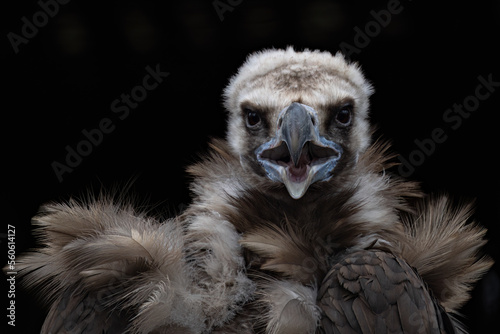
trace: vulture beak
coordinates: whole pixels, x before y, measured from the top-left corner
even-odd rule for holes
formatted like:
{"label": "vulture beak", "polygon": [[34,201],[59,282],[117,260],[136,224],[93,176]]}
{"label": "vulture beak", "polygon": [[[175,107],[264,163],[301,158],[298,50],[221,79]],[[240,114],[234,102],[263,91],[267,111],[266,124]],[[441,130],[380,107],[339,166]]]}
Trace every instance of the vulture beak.
{"label": "vulture beak", "polygon": [[306,192],[309,186],[313,183],[330,179],[333,170],[342,154],[342,148],[337,144],[319,135],[319,123],[317,113],[314,109],[306,105],[295,102],[280,112],[278,119],[278,124],[276,136],[256,149],[256,156],[265,169],[268,177],[274,181],[284,183],[291,197],[295,199],[301,198]]}

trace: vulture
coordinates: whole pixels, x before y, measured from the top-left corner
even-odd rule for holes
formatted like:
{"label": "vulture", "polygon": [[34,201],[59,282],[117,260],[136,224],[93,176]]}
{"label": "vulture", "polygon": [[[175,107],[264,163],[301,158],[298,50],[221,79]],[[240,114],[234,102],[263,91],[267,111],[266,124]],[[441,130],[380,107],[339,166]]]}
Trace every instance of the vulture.
{"label": "vulture", "polygon": [[108,193],[46,204],[33,219],[40,246],[22,255],[18,268],[25,288],[35,290],[49,309],[41,333],[287,333],[466,333],[455,315],[469,298],[472,287],[492,265],[491,259],[480,250],[486,243],[484,229],[472,220],[473,205],[452,200],[448,195],[424,195],[416,182],[403,179],[394,171],[397,159],[386,139],[372,139],[375,131],[369,121],[369,99],[374,90],[357,64],[346,60],[342,54],[289,47],[285,49],[268,49],[250,55],[229,82],[223,93],[228,119],[227,138],[211,140],[208,151],[186,170],[191,178],[192,203],[183,211],[171,218],[161,218],[139,208],[123,194]]}

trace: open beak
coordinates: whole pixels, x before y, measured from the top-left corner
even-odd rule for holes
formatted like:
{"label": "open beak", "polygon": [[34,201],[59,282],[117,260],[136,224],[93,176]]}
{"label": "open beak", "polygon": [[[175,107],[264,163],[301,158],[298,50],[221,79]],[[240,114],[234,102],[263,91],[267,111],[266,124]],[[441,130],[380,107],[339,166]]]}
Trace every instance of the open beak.
{"label": "open beak", "polygon": [[278,119],[278,129],[275,137],[257,148],[256,153],[258,159],[265,169],[270,179],[284,184],[292,198],[299,199],[304,195],[311,184],[320,181],[325,181],[329,179],[333,170],[341,156],[342,152],[341,146],[319,135],[318,118],[315,110],[306,105],[295,102],[280,112]]}

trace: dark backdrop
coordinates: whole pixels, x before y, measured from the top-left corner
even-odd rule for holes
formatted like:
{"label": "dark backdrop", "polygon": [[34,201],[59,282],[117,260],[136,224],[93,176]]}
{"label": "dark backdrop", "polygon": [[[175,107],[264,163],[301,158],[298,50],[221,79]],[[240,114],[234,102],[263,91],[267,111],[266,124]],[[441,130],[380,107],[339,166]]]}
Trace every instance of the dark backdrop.
{"label": "dark backdrop", "polygon": [[[457,199],[476,199],[476,219],[488,228],[489,243],[484,250],[497,260],[499,256],[499,237],[498,115],[500,102],[500,84],[477,88],[485,81],[500,83],[499,59],[500,1],[440,1],[438,5],[422,1],[283,1],[279,2],[240,0],[202,1],[86,1],[40,0],[3,3],[0,11],[2,26],[2,151],[2,264],[7,261],[7,223],[16,226],[16,250],[18,254],[35,243],[30,233],[30,219],[42,203],[81,194],[87,189],[110,188],[134,180],[130,191],[153,204],[162,212],[177,212],[190,202],[184,169],[207,145],[208,138],[224,136],[225,113],[221,105],[221,91],[248,53],[264,48],[294,46],[299,49],[344,50],[352,60],[359,61],[377,91],[372,99],[371,117],[379,129],[377,134],[392,139],[395,148],[408,163],[402,173],[421,182],[426,191],[451,193]],[[496,266],[475,289],[472,300],[463,309],[464,321],[474,333],[483,333],[499,318],[500,270]],[[16,333],[36,333],[44,319],[44,311],[32,296],[22,291],[16,286]],[[148,91],[141,88],[147,68],[169,73],[155,89]],[[87,156],[71,159],[73,167],[58,178],[53,166],[63,167],[68,150],[78,150]],[[136,106],[132,100],[128,111],[122,94],[132,94],[141,100]],[[84,144],[85,133],[94,134],[94,144]],[[461,115],[447,110],[466,104]],[[100,137],[94,130],[101,125],[107,132]],[[1,294],[7,295],[8,287],[4,278]],[[437,128],[442,130],[437,139],[432,137]]]}

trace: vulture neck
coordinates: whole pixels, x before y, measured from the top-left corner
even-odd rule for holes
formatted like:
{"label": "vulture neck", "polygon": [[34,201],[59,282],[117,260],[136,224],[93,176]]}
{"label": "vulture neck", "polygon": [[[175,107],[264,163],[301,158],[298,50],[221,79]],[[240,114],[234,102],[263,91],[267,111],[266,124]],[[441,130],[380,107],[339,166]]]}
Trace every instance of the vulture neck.
{"label": "vulture neck", "polygon": [[[242,168],[238,158],[231,155],[226,142],[214,141],[209,159],[190,168],[189,172],[195,176],[196,183],[192,185],[192,190],[202,203],[213,212],[231,223],[241,235],[240,243],[247,251],[247,261],[273,274],[291,277],[306,284],[322,279],[330,257],[348,248],[381,248],[399,254],[399,241],[404,233],[400,221],[399,211],[408,211],[407,197],[420,197],[416,184],[402,181],[385,171],[392,166],[389,160],[394,157],[387,154],[388,145],[383,143],[374,143],[352,168],[345,168],[341,173],[324,184],[312,186],[303,198],[296,200],[289,197],[285,189],[277,189],[255,181]],[[303,265],[312,266],[315,270],[306,269]],[[309,263],[304,263],[304,259],[308,259]]]}

